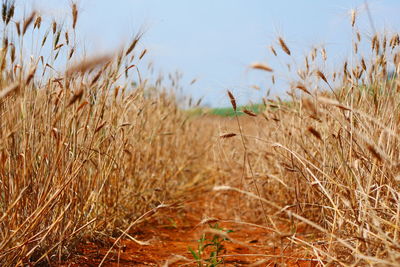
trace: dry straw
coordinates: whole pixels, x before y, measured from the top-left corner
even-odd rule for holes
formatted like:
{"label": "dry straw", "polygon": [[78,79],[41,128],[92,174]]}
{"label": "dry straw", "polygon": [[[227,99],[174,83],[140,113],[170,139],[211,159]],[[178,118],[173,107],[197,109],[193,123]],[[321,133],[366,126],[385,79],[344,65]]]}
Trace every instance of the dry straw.
{"label": "dry straw", "polygon": [[350,11],[351,21],[351,26],[353,27],[355,26],[356,18],[356,11],[357,10],[353,9]]}
{"label": "dry straw", "polygon": [[129,55],[135,48],[141,38],[143,34],[144,33],[139,32],[133,39],[133,40],[126,51],[125,55]]}
{"label": "dry straw", "polygon": [[243,109],[243,112],[248,115],[252,117],[256,117],[258,115],[252,111],[251,111],[247,109]]}
{"label": "dry straw", "polygon": [[[14,1],[4,1],[2,7],[4,59],[1,63],[0,178],[0,266],[55,265],[78,249],[77,244],[96,239],[103,245],[113,239],[101,263],[106,261],[123,237],[131,237],[129,231],[167,205],[160,202],[180,203],[189,192],[204,191],[216,182],[231,183],[214,189],[220,194],[230,190],[228,197],[207,203],[224,202],[233,193],[240,194],[224,216],[239,215],[241,219],[273,231],[271,241],[282,253],[288,247],[323,265],[342,266],[398,266],[400,255],[399,241],[400,203],[398,174],[400,143],[399,130],[399,83],[397,75],[388,75],[389,66],[397,68],[400,61],[398,50],[400,35],[385,36],[378,32],[371,38],[371,44],[362,42],[361,34],[355,31],[354,55],[333,74],[317,69],[320,63],[329,66],[327,51],[314,49],[305,57],[303,66],[290,61],[291,71],[300,74],[291,84],[290,99],[263,100],[266,108],[260,115],[266,120],[238,116],[236,99],[230,90],[227,94],[235,113],[235,120],[210,116],[200,117],[190,115],[178,105],[177,100],[160,78],[155,83],[132,75],[121,78],[131,67],[138,71],[146,49],[137,51],[140,33],[116,56],[87,57],[75,64],[68,59],[66,71],[59,67],[66,65],[57,56],[60,51],[71,57],[80,51],[75,39],[68,35],[65,25],[77,26],[78,12],[72,3],[72,23],[59,24],[34,16],[22,20],[14,18]],[[33,38],[38,38],[38,53],[50,46],[51,51],[29,57],[24,54],[30,42],[23,40],[31,24]],[[288,56],[292,54],[283,39],[278,38],[279,45]],[[320,91],[319,80],[324,80],[332,92]],[[372,53],[360,55],[366,45],[371,45]],[[53,43],[46,47],[46,26]],[[273,68],[263,64],[255,68],[270,72]],[[254,112],[244,108],[243,113],[254,118]],[[172,83],[179,87],[179,78],[170,77]],[[218,130],[226,122],[226,133],[221,134]],[[350,25],[356,28],[355,12]],[[224,140],[215,146],[215,136]],[[306,94],[295,94],[294,89],[300,90]],[[67,42],[60,41],[64,35]]]}
{"label": "dry straw", "polygon": [[269,72],[273,72],[273,69],[267,65],[262,63],[253,63],[250,67],[254,69],[256,69],[265,71]]}
{"label": "dry straw", "polygon": [[[209,179],[198,182],[197,177],[217,177],[220,171],[203,168],[211,162],[210,140],[217,134],[214,127],[209,131],[198,131],[198,126],[179,105],[174,93],[163,82],[153,83],[144,77],[129,75],[122,80],[126,66],[139,65],[147,50],[137,51],[140,34],[118,55],[99,55],[92,57],[82,55],[74,33],[79,19],[76,3],[71,4],[71,23],[59,23],[37,15],[33,11],[26,19],[14,18],[14,1],[3,1],[2,11],[3,27],[3,51],[0,70],[2,75],[0,87],[0,234],[0,266],[26,266],[52,265],[62,262],[87,240],[97,240],[105,244],[120,230],[141,222],[146,211],[151,210],[161,202],[174,202],[182,200],[182,193],[210,183]],[[179,87],[179,77],[171,77],[172,81]],[[82,60],[71,61],[73,55]],[[31,54],[25,54],[32,49],[31,45],[35,46]],[[132,58],[136,54],[141,56]]]}
{"label": "dry straw", "polygon": [[272,53],[276,56],[277,56],[277,53],[274,47],[272,46],[270,46],[270,49]]}
{"label": "dry straw", "polygon": [[140,60],[144,57],[147,52],[147,49],[144,49],[141,53],[139,57]]}
{"label": "dry straw", "polygon": [[[376,31],[371,38],[371,44],[355,29],[360,20],[355,10],[351,10],[350,24],[355,37],[352,44],[354,54],[337,70],[330,73],[317,67],[322,63],[327,66],[329,58],[324,48],[319,49],[313,48],[304,59],[304,67],[297,69],[298,78],[291,83],[290,101],[265,101],[267,108],[262,114],[266,121],[242,120],[242,128],[246,132],[244,157],[251,157],[251,171],[247,162],[235,161],[242,166],[247,177],[251,177],[254,172],[260,174],[255,182],[245,184],[250,190],[230,190],[261,200],[259,192],[263,196],[262,201],[275,208],[276,222],[284,211],[289,213],[283,220],[292,221],[294,216],[316,230],[322,240],[306,242],[299,238],[290,238],[293,246],[301,242],[322,265],[355,266],[397,266],[400,258],[399,238],[400,206],[398,179],[398,152],[400,148],[400,138],[398,134],[400,97],[398,75],[388,75],[391,67],[396,73],[400,60],[398,49],[400,39],[397,33],[390,36]],[[281,49],[290,56],[290,51],[283,39],[278,39]],[[331,91],[320,90],[319,79],[328,85]],[[264,210],[260,204],[254,212],[254,219]],[[271,181],[270,172],[279,177],[280,181]],[[361,54],[370,44],[372,53]],[[307,94],[295,94],[292,89],[298,89]],[[250,187],[254,185],[268,185],[258,189]],[[249,201],[248,206],[254,208],[255,202]],[[230,185],[220,191],[236,188]],[[311,94],[309,88],[316,88]],[[299,66],[290,62],[291,66]]]}
{"label": "dry straw", "polygon": [[295,88],[299,89],[308,94],[311,95],[310,91],[307,89],[305,85],[301,83],[297,83],[295,86]]}
{"label": "dry straw", "polygon": [[93,68],[98,67],[98,66],[107,64],[112,59],[112,55],[102,55],[104,56],[100,56],[89,58],[88,58],[74,65],[67,69],[66,73],[67,77],[75,73],[81,73],[81,74],[93,69]]}
{"label": "dry straw", "polygon": [[30,26],[34,19],[36,15],[36,12],[34,11],[24,20],[23,27],[22,35],[25,35],[26,32],[29,26]]}
{"label": "dry straw", "polygon": [[73,21],[72,26],[74,30],[76,27],[76,25],[78,17],[78,11],[77,4],[75,3],[72,4],[72,10],[71,8]]}
{"label": "dry straw", "polygon": [[18,83],[14,83],[16,84],[11,85],[4,89],[0,91],[0,100],[4,98],[5,97],[9,96],[11,93],[16,92],[19,90],[20,86]]}
{"label": "dry straw", "polygon": [[320,133],[314,128],[311,126],[306,129],[314,136],[318,139],[322,141],[322,137]]}
{"label": "dry straw", "polygon": [[238,134],[232,133],[228,133],[220,135],[221,138],[225,139],[233,137],[237,135]]}
{"label": "dry straw", "polygon": [[235,98],[233,94],[232,95],[231,91],[228,90],[227,93],[229,97],[231,104],[235,112],[237,111],[237,107]]}
{"label": "dry straw", "polygon": [[280,36],[278,39],[279,44],[282,49],[287,55],[291,55],[291,52],[285,42]]}
{"label": "dry straw", "polygon": [[2,19],[6,26],[7,25],[8,25],[12,18],[13,18],[15,10],[15,2],[10,0],[11,1],[3,1],[2,6]]}

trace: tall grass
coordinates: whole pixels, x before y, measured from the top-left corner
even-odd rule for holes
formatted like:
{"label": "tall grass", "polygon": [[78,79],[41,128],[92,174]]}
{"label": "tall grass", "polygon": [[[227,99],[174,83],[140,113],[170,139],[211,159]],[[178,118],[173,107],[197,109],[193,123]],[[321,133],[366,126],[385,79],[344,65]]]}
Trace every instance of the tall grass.
{"label": "tall grass", "polygon": [[[0,266],[7,266],[55,262],[72,254],[77,243],[85,239],[105,240],[109,237],[121,236],[127,228],[139,223],[143,215],[179,200],[183,192],[195,182],[201,183],[201,176],[206,173],[205,165],[207,146],[199,145],[206,136],[194,131],[192,123],[179,108],[173,93],[167,93],[160,82],[153,86],[140,75],[139,67],[146,50],[139,50],[140,34],[135,37],[128,47],[114,54],[91,56],[78,55],[75,29],[79,13],[75,3],[71,9],[71,22],[62,25],[53,20],[49,23],[36,12],[31,13],[21,20],[14,17],[15,6],[13,1],[3,1],[3,16],[4,34],[1,52],[0,107]],[[27,51],[38,52],[28,58]]]}
{"label": "tall grass", "polygon": [[[244,177],[254,177],[243,187],[219,187],[215,190],[234,190],[251,197],[270,207],[272,220],[276,222],[286,217],[288,226],[294,222],[307,224],[322,234],[322,240],[307,241],[293,232],[283,238],[307,248],[322,265],[337,264],[348,266],[398,266],[400,259],[399,232],[400,228],[400,199],[399,166],[400,160],[399,123],[400,113],[399,48],[400,40],[398,34],[377,34],[370,36],[360,34],[352,12],[353,34],[354,38],[352,60],[344,63],[339,70],[329,75],[321,66],[328,65],[326,48],[315,49],[305,57],[304,66],[297,69],[298,78],[288,93],[291,99],[291,106],[279,100],[265,99],[266,111],[256,119],[242,120],[243,133],[239,128],[234,132],[241,135],[246,146],[245,155],[246,161],[236,156],[237,164],[245,167]],[[284,40],[279,38],[278,43],[285,54],[293,56]],[[265,212],[260,204],[254,215],[261,214]],[[388,75],[392,70],[395,75]],[[265,70],[271,72],[272,68]]]}
{"label": "tall grass", "polygon": [[[38,12],[31,12],[23,18],[14,18],[15,6],[13,1],[3,1],[2,9],[3,33],[0,62],[0,266],[7,266],[57,262],[71,255],[80,242],[87,239],[106,240],[110,237],[119,238],[145,218],[187,196],[187,191],[219,178],[218,183],[230,185],[215,187],[218,191],[233,190],[257,201],[239,201],[235,206],[259,223],[268,224],[280,237],[308,249],[321,264],[396,266],[400,260],[399,232],[400,222],[399,188],[400,162],[399,126],[400,122],[399,34],[362,35],[357,29],[356,12],[350,13],[354,39],[352,59],[343,63],[338,71],[330,73],[321,66],[327,66],[329,56],[324,47],[313,49],[296,70],[297,77],[288,93],[290,100],[265,99],[261,110],[237,108],[235,96],[229,92],[234,118],[218,120],[214,115],[194,121],[190,115],[180,109],[173,92],[162,84],[160,79],[154,84],[141,75],[142,59],[148,50],[140,49],[140,33],[122,50],[110,54],[87,56],[78,45],[76,29],[79,25],[79,9],[72,3],[70,21],[63,24],[43,18]],[[273,56],[295,57],[289,43],[279,36],[276,47],[270,46]],[[319,239],[305,240],[296,230],[296,223],[307,224],[321,234]],[[275,84],[274,67],[263,63],[254,63],[251,68],[266,72]],[[218,149],[213,149],[218,123],[220,127]],[[282,223],[292,227],[289,235],[280,229]],[[213,153],[219,157],[212,162]]]}

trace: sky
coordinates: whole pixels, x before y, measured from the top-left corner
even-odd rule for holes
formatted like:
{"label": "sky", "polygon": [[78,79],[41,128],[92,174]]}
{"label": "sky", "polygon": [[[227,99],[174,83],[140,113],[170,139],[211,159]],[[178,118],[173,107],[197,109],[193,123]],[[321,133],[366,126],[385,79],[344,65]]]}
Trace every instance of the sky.
{"label": "sky", "polygon": [[[78,24],[78,37],[91,52],[98,53],[115,50],[128,43],[139,30],[146,31],[139,45],[148,49],[147,60],[153,62],[156,71],[165,74],[178,71],[184,75],[181,84],[184,94],[197,98],[204,97],[203,104],[211,106],[227,106],[229,102],[225,90],[232,90],[240,103],[259,102],[269,88],[272,95],[283,96],[288,88],[288,83],[292,78],[285,68],[285,62],[289,59],[280,51],[277,59],[269,51],[270,44],[277,46],[277,37],[283,37],[291,49],[295,59],[299,59],[314,46],[325,46],[332,65],[337,64],[349,57],[351,47],[352,29],[350,25],[350,9],[356,9],[360,15],[356,26],[367,39],[374,33],[373,27],[380,31],[394,32],[399,30],[400,20],[400,0],[369,0],[368,5],[373,19],[371,24],[368,18],[364,0],[282,0],[278,1],[260,0],[128,0],[79,0],[78,5],[80,10]],[[62,19],[70,16],[70,8],[72,0],[33,0],[25,2],[46,16]],[[249,65],[255,62],[264,62],[274,68],[277,82],[273,86],[270,74],[249,69]],[[252,88],[253,84],[259,86],[259,90]],[[194,79],[198,80],[193,85],[189,83]],[[141,67],[145,73],[146,66]]]}

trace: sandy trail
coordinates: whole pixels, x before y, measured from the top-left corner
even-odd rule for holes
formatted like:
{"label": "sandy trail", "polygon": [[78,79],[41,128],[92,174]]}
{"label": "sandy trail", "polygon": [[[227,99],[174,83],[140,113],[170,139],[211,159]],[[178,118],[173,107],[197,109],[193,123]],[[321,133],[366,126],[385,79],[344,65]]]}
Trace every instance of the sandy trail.
{"label": "sandy trail", "polygon": [[[224,249],[221,254],[224,263],[219,266],[316,266],[317,262],[305,249],[291,244],[285,236],[278,236],[273,231],[243,223],[239,223],[223,219],[230,217],[226,208],[229,204],[235,205],[236,198],[232,197],[225,198],[224,203],[220,202],[210,203],[209,197],[204,197],[191,201],[187,201],[178,208],[160,210],[158,215],[129,232],[129,236],[146,243],[144,246],[133,241],[128,237],[124,237],[114,248],[104,261],[103,266],[198,266],[188,248],[197,249],[198,241],[202,234],[217,223],[221,229],[234,231],[228,234],[231,239],[223,241]],[[58,266],[98,266],[115,239],[105,244],[87,242],[79,247],[77,255],[73,256],[69,261]],[[310,229],[298,226],[296,236],[308,235]],[[207,223],[202,224],[205,218],[215,218],[220,220],[211,220]],[[211,252],[207,250],[203,255],[203,259],[207,259]],[[289,230],[282,226],[281,232]],[[201,195],[213,194],[211,191]],[[207,213],[215,216],[205,217]]]}

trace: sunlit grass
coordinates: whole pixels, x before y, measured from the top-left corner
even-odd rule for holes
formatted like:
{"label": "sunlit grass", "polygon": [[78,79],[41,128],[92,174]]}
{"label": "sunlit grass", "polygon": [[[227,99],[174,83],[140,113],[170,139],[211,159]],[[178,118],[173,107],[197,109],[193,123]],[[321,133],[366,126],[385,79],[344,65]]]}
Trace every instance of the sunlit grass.
{"label": "sunlit grass", "polygon": [[[199,197],[193,191],[216,184],[215,190],[221,195],[227,190],[239,195],[234,205],[226,206],[226,213],[271,229],[271,239],[289,240],[293,246],[300,246],[323,265],[366,266],[396,266],[400,260],[399,232],[400,218],[400,139],[399,132],[400,119],[399,34],[377,34],[365,39],[358,30],[355,11],[350,14],[354,40],[352,60],[345,61],[336,72],[330,73],[322,67],[330,64],[324,47],[316,48],[305,56],[304,62],[295,64],[289,42],[278,36],[277,44],[281,47],[271,47],[272,56],[289,58],[288,69],[297,69],[286,100],[264,98],[262,104],[237,106],[235,97],[229,90],[227,97],[233,105],[228,108],[205,108],[197,106],[183,110],[174,95],[174,88],[166,88],[160,79],[154,84],[141,75],[140,69],[147,50],[140,48],[141,32],[122,50],[102,55],[82,54],[77,41],[75,28],[79,25],[79,10],[72,4],[70,21],[63,23],[47,20],[34,11],[21,18],[15,18],[13,1],[3,1],[2,19],[4,28],[0,60],[0,266],[50,264],[64,260],[87,240],[102,242],[114,238],[109,251],[132,229],[161,209],[168,208],[189,197]],[[297,234],[297,225],[306,225],[318,234],[318,240],[306,240]],[[262,71],[275,82],[275,68],[263,62],[250,65],[256,71]],[[291,229],[289,233],[280,231],[282,225]],[[212,260],[219,262],[219,251]],[[202,265],[200,254],[194,254]],[[38,54],[27,55],[32,50]]]}

